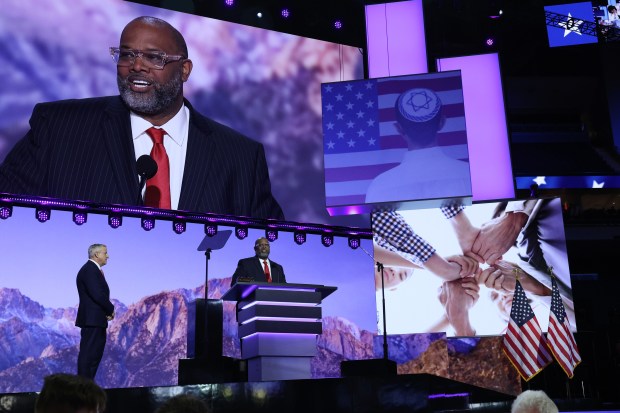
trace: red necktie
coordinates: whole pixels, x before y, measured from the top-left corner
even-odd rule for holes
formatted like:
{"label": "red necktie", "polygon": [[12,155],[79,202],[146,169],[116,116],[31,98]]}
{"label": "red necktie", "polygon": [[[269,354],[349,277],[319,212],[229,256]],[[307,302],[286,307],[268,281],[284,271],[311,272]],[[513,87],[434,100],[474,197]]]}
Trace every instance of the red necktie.
{"label": "red necktie", "polygon": [[146,184],[145,201],[145,206],[153,207],[163,209],[171,209],[170,182],[169,159],[163,144],[163,139],[166,132],[162,129],[151,127],[146,132],[153,141],[153,147],[151,151],[150,156],[154,159],[158,166],[158,170],[154,177],[148,180]]}
{"label": "red necktie", "polygon": [[264,266],[264,271],[267,281],[267,282],[271,283],[272,281],[272,279],[270,273],[269,267],[267,261],[268,260],[263,260]]}

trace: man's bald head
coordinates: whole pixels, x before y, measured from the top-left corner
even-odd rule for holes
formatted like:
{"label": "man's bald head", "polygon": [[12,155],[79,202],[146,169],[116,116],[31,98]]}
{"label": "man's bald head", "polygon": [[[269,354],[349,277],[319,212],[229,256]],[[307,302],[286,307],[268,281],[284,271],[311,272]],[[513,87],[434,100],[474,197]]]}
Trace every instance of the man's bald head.
{"label": "man's bald head", "polygon": [[[178,50],[173,53],[178,53],[182,55],[186,58],[189,58],[187,45],[183,36],[179,31],[167,22],[159,18],[148,16],[142,16],[137,18],[136,18],[128,23],[123,30],[123,34],[131,25],[141,24],[153,26],[165,32],[168,32],[175,44]],[[123,37],[121,33],[121,38]]]}

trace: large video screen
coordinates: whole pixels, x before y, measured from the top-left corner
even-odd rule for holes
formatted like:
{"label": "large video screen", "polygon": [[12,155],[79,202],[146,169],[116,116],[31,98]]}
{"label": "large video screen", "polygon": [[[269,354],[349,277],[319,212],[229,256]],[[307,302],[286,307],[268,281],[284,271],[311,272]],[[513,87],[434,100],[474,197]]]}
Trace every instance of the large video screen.
{"label": "large video screen", "polygon": [[[148,232],[141,228],[140,219],[125,217],[120,228],[109,227],[107,215],[89,214],[85,224],[79,226],[72,223],[72,212],[52,210],[50,220],[43,223],[36,221],[34,208],[14,207],[12,217],[0,221],[0,259],[2,263],[0,291],[0,347],[4,349],[0,357],[0,393],[39,391],[46,375],[59,372],[76,373],[80,331],[75,325],[78,297],[76,282],[77,272],[88,259],[87,247],[95,242],[107,245],[110,260],[103,268],[116,314],[115,319],[108,324],[105,352],[95,381],[106,388],[177,385],[178,360],[187,357],[188,308],[194,299],[203,298],[207,264],[204,252],[196,250],[205,237],[203,225],[187,224],[187,231],[179,235],[173,232],[170,222],[160,221]],[[308,235],[306,243],[297,246],[291,233],[281,233],[271,245],[270,259],[282,265],[288,282],[334,286],[338,289],[322,303],[323,332],[318,341],[318,354],[312,361],[313,378],[339,377],[339,362],[345,359],[371,358],[373,353],[372,338],[376,331],[372,261],[363,251],[371,248],[371,240],[361,240],[361,248],[351,250],[345,238],[336,238],[329,248],[322,246],[319,235]],[[218,299],[230,288],[231,278],[239,259],[252,256],[255,239],[264,236],[264,231],[251,229],[247,238],[240,240],[231,235],[223,249],[212,251],[208,266],[208,298]],[[224,302],[223,355],[240,358],[234,302]]]}
{"label": "large video screen", "polygon": [[197,111],[240,132],[264,145],[273,195],[282,207],[286,220],[369,227],[368,218],[331,219],[325,210],[323,183],[320,83],[363,78],[363,56],[357,48],[151,7],[120,0],[91,1],[85,0],[9,0],[4,2],[0,20],[0,48],[5,51],[4,63],[0,68],[0,75],[5,79],[0,108],[0,162],[29,129],[29,118],[36,103],[56,100],[117,95],[116,68],[108,50],[109,46],[118,46],[121,30],[133,18],[144,15],[159,17],[169,22],[184,35],[193,64],[193,71],[184,86],[185,97]]}
{"label": "large video screen", "polygon": [[347,213],[347,207],[360,207],[366,204],[379,204],[406,201],[413,203],[424,201],[427,208],[432,200],[438,206],[446,198],[471,199],[472,193],[462,81],[460,71],[447,72],[323,84],[322,89],[324,154],[325,164],[325,196],[330,213]]}
{"label": "large video screen", "polygon": [[[597,43],[598,39],[597,31],[595,21],[595,13],[593,13],[593,4],[590,2],[579,2],[549,6],[544,6],[547,23],[547,34],[550,47],[568,46]],[[612,27],[614,23],[603,19],[602,24],[609,24],[608,27]]]}
{"label": "large video screen", "polygon": [[[452,206],[440,209],[385,211],[373,213],[372,223],[374,242],[375,259],[384,264],[384,281],[386,308],[386,329],[389,335],[446,331],[448,336],[476,336],[504,334],[508,324],[516,278],[522,284],[543,331],[547,330],[551,297],[551,271],[556,278],[571,326],[576,329],[575,317],[560,198],[477,204],[468,207]],[[377,292],[377,311],[381,313],[381,274],[377,271],[375,284]],[[383,331],[383,322],[380,316],[378,330]]]}

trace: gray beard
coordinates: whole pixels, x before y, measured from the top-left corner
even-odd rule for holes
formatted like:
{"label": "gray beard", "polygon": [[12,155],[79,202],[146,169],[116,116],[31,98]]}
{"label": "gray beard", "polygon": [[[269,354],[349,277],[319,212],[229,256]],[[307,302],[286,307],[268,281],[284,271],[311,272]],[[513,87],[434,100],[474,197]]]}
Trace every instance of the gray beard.
{"label": "gray beard", "polygon": [[120,95],[122,99],[125,103],[132,111],[148,115],[155,115],[164,112],[176,101],[178,97],[182,95],[182,84],[183,84],[180,73],[169,82],[164,84],[154,83],[154,94],[133,92],[130,88],[130,83],[126,80],[117,75],[117,83]]}

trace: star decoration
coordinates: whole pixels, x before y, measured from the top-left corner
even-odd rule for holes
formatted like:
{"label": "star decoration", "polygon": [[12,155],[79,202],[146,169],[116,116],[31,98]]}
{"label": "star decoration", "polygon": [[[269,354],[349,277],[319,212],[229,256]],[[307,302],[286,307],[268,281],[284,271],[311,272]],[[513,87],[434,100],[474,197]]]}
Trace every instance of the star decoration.
{"label": "star decoration", "polygon": [[432,96],[428,96],[425,90],[411,94],[409,98],[406,103],[412,107],[415,113],[421,109],[430,109],[430,104],[433,100]]}
{"label": "star decoration", "polygon": [[538,176],[533,180],[537,185],[541,186],[542,185],[546,185],[546,180],[545,182],[546,177],[544,176]]}
{"label": "star decoration", "polygon": [[564,37],[565,37],[572,32],[579,35],[583,35],[580,31],[580,26],[585,22],[579,19],[573,18],[570,12],[568,14],[568,19],[564,22],[559,22],[558,25],[564,28]]}
{"label": "star decoration", "polygon": [[605,182],[604,181],[599,183],[595,180],[593,180],[592,188],[595,189],[603,188],[605,184]]}

